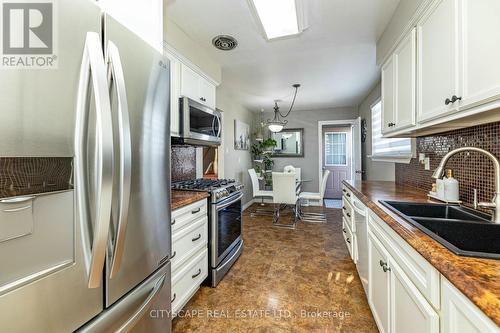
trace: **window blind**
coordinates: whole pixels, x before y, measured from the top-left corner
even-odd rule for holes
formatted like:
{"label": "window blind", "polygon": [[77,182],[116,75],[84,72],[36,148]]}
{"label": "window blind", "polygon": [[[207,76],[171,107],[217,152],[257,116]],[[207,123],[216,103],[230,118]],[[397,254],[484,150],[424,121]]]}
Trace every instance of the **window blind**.
{"label": "window blind", "polygon": [[378,157],[376,156],[382,157],[386,156],[391,157],[408,157],[412,155],[411,138],[382,138],[382,115],[381,102],[379,102],[372,107],[372,156]]}

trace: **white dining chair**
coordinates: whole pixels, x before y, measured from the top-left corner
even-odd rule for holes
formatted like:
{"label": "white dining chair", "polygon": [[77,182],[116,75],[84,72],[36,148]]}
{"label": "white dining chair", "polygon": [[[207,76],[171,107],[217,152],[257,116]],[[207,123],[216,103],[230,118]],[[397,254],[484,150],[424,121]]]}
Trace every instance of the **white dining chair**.
{"label": "white dining chair", "polygon": [[[265,198],[272,199],[273,197],[273,191],[265,190],[261,190],[260,188],[258,176],[254,168],[250,169],[248,169],[252,185],[253,194],[253,198],[260,198],[261,200],[261,204],[263,207],[263,201]],[[274,212],[273,210],[257,208],[250,214],[255,215],[269,215],[273,213]]]}
{"label": "white dining chair", "polygon": [[[290,173],[272,172],[273,190],[273,200],[275,207],[274,206],[273,225],[275,226],[295,229],[299,215],[299,205],[298,207],[299,198],[296,192],[296,185],[295,174]],[[279,223],[280,214],[283,209],[291,206],[294,214],[294,219],[293,224],[287,224]]]}
{"label": "white dining chair", "polygon": [[287,173],[293,173],[295,174],[295,178],[297,182],[301,180],[301,168],[297,168],[292,166],[293,165],[288,165],[284,167],[284,172]]}
{"label": "white dining chair", "polygon": [[[324,205],[324,196],[326,189],[327,182],[330,172],[329,170],[324,170],[322,179],[320,184],[320,188],[318,193],[312,192],[301,192],[299,195],[299,205],[302,200],[308,200],[319,201],[321,207],[325,206]],[[326,223],[326,214],[322,213],[314,213],[310,212],[304,213],[300,205],[299,210],[301,219],[307,222],[321,222]]]}

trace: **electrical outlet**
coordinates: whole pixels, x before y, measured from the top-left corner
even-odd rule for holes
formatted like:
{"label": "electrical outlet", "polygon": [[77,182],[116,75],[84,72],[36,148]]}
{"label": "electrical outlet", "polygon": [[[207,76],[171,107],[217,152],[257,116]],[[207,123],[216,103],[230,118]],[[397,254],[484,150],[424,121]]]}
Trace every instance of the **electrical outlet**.
{"label": "electrical outlet", "polygon": [[426,170],[430,170],[430,159],[429,157],[425,157],[424,160],[424,169]]}
{"label": "electrical outlet", "polygon": [[419,153],[419,161],[420,163],[424,163],[425,157],[426,159],[425,153]]}

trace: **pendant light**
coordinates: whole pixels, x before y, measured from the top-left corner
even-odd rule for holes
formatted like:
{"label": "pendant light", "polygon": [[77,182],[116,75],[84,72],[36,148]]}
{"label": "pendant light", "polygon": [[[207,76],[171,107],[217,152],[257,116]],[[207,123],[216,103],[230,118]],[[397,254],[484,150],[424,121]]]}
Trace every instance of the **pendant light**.
{"label": "pendant light", "polygon": [[290,108],[286,114],[285,115],[281,114],[280,110],[279,109],[278,100],[275,100],[274,113],[274,117],[272,120],[270,119],[267,120],[267,124],[270,131],[275,133],[277,132],[281,132],[286,124],[288,123],[288,121],[281,118],[286,118],[291,112],[292,111],[300,84],[294,84],[293,86],[295,89],[294,95]]}

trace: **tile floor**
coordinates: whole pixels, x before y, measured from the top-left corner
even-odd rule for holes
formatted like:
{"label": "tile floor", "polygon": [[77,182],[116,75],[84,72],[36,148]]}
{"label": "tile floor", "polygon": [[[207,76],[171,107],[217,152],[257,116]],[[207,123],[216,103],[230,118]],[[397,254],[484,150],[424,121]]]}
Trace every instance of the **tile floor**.
{"label": "tile floor", "polygon": [[250,217],[251,206],[244,214],[244,252],[217,288],[202,287],[173,322],[173,332],[350,332],[378,332],[376,327],[354,264],[350,259],[341,231],[341,211],[336,209],[325,209],[328,215],[328,224],[317,224],[300,222],[296,230],[281,229],[271,226],[271,217]]}

